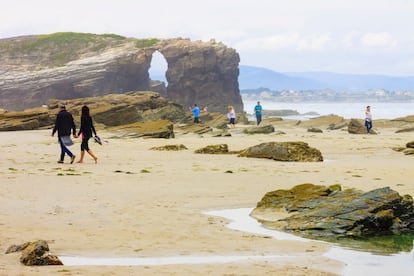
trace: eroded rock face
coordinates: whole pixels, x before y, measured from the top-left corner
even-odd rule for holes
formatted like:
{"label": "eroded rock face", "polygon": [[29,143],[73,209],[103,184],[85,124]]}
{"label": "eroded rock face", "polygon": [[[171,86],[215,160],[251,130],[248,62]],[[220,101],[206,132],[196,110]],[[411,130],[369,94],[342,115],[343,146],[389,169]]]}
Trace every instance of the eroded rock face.
{"label": "eroded rock face", "polygon": [[239,55],[235,50],[214,41],[204,42],[185,39],[141,40],[128,38],[82,34],[70,35],[71,40],[61,42],[61,33],[44,36],[32,36],[4,39],[0,39],[0,108],[11,110],[20,110],[45,104],[51,99],[70,99],[104,95],[112,93],[124,93],[130,91],[149,91],[153,86],[148,73],[153,53],[158,50],[165,58],[168,64],[166,75],[168,84],[165,97],[186,108],[194,104],[207,105],[210,111],[226,112],[228,105],[233,105],[238,112],[244,109],[238,86],[239,64]]}
{"label": "eroded rock face", "polygon": [[[110,94],[99,97],[91,97],[69,100],[65,101],[67,108],[73,115],[78,127],[79,127],[81,109],[83,105],[87,105],[91,109],[91,114],[95,122],[108,127],[125,125],[139,122],[160,121],[165,121],[176,122],[186,119],[186,114],[180,105],[173,104],[161,96],[157,93],[149,91],[142,91],[140,92],[130,92],[123,94]],[[58,110],[58,104],[63,101],[52,99],[46,107],[30,109],[20,112],[4,112],[0,113],[0,131],[17,130],[30,130],[42,128],[47,128],[53,126]]]}
{"label": "eroded rock face", "polygon": [[117,127],[110,128],[111,131],[116,132],[121,132],[123,136],[132,137],[161,138],[165,138],[167,139],[175,137],[173,123],[167,120],[159,120],[155,121],[138,122],[134,123]]}
{"label": "eroded rock face", "polygon": [[167,98],[186,107],[192,106],[195,103],[208,106],[209,111],[226,113],[228,105],[234,105],[236,112],[243,112],[243,105],[239,90],[238,81],[239,70],[238,66],[240,59],[238,53],[233,49],[227,47],[221,43],[217,43],[213,40],[207,42],[172,39],[162,41],[156,49],[163,54],[167,61],[168,65],[168,69],[166,75],[168,83],[167,94]]}

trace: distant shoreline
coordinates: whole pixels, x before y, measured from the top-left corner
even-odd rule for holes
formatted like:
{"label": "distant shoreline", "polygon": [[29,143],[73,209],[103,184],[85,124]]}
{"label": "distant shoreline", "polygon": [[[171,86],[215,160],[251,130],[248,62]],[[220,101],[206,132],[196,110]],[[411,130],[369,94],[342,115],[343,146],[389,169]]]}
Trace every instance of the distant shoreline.
{"label": "distant shoreline", "polygon": [[[368,102],[370,101],[348,103],[350,102],[281,102],[265,99],[267,100],[259,99],[264,110],[292,110],[296,111],[300,114],[298,118],[291,116],[291,119],[307,119],[320,116],[331,115],[336,115],[344,117],[346,119],[356,118],[363,119],[364,117],[364,108],[370,104],[374,120],[379,119],[394,119],[407,116],[414,114],[414,102]],[[252,114],[257,101],[243,99],[244,107],[244,111],[248,114]],[[314,112],[319,115],[309,115],[310,112]]]}

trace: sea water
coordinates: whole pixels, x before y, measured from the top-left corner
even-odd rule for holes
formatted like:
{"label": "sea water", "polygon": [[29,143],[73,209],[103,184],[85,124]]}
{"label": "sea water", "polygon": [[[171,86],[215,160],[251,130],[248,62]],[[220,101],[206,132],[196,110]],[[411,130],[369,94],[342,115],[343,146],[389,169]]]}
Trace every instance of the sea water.
{"label": "sea water", "polygon": [[[295,110],[302,115],[296,116],[286,116],[286,119],[307,119],[319,116],[330,115],[338,115],[348,119],[354,118],[359,119],[365,118],[365,109],[367,105],[371,105],[371,111],[373,119],[393,119],[410,115],[414,115],[414,102],[397,103],[393,102],[388,103],[384,102],[368,103],[326,102],[319,102],[315,103],[309,102],[291,103],[260,100],[263,110]],[[257,102],[255,101],[244,101],[244,111],[248,114],[253,114],[254,107]],[[311,112],[315,112],[319,115],[305,115]]]}

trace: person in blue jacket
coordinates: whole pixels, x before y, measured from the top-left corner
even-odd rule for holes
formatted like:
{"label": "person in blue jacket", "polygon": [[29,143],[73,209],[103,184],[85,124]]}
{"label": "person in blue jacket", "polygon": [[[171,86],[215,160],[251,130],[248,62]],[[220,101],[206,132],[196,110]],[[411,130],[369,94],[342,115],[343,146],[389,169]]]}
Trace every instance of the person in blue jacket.
{"label": "person in blue jacket", "polygon": [[258,101],[257,104],[254,109],[255,114],[257,122],[257,125],[260,125],[262,118],[262,107],[260,103],[260,101]]}
{"label": "person in blue jacket", "polygon": [[200,109],[197,105],[198,104],[194,104],[192,108],[192,109],[190,108],[192,112],[193,112],[194,122],[195,123],[199,123],[199,119]]}

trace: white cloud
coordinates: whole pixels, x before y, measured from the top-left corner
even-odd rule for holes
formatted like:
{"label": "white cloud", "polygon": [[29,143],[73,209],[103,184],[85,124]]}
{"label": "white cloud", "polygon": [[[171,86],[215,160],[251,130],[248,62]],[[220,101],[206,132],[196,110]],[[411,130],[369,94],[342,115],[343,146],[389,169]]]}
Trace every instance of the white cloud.
{"label": "white cloud", "polygon": [[345,48],[351,48],[355,47],[356,44],[359,44],[359,42],[361,39],[362,33],[358,31],[352,30],[344,35],[340,41],[341,41],[341,45]]}
{"label": "white cloud", "polygon": [[317,35],[309,36],[302,38],[299,42],[297,46],[297,49],[301,51],[305,50],[306,51],[317,51],[324,50],[332,40],[330,34],[324,34],[320,35]]}
{"label": "white cloud", "polygon": [[275,50],[287,48],[293,48],[299,39],[299,38],[298,34],[283,34],[275,35],[267,37],[246,40],[238,44],[239,46],[244,47],[261,49],[266,50]]}
{"label": "white cloud", "polygon": [[379,33],[369,33],[362,36],[361,41],[362,45],[365,47],[377,47],[382,48],[389,47],[393,47],[397,46],[397,42],[393,37],[392,35],[386,32],[381,32]]}
{"label": "white cloud", "polygon": [[288,50],[309,51],[317,51],[324,50],[328,46],[332,39],[330,34],[324,34],[308,36],[302,36],[297,33],[292,33],[288,34],[280,34],[267,37],[252,39],[243,40],[237,44],[237,49],[251,49],[274,50],[283,50],[290,49]]}

